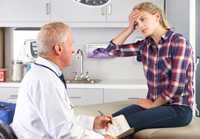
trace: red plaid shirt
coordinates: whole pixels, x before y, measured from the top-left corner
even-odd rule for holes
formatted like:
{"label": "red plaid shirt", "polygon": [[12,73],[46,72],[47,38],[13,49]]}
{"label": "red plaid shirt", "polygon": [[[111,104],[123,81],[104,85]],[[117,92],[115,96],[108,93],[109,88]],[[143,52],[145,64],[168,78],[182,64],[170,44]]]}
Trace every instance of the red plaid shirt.
{"label": "red plaid shirt", "polygon": [[135,43],[119,45],[118,46],[112,43],[106,48],[109,55],[114,56],[120,56],[124,57],[131,56],[136,56],[138,52],[141,54],[141,61],[143,65],[144,72],[147,80],[148,87],[148,91],[147,98],[153,101],[157,99],[160,95],[164,99],[169,101],[170,104],[185,105],[192,107],[193,101],[193,55],[192,48],[183,36],[170,30],[166,34],[161,37],[161,39],[157,45],[152,38],[148,37],[141,41]]}

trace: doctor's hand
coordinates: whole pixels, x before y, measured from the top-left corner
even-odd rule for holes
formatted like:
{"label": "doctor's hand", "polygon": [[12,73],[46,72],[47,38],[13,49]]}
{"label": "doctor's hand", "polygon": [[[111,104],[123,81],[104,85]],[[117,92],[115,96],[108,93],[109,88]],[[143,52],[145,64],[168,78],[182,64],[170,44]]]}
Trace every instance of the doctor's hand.
{"label": "doctor's hand", "polygon": [[104,135],[104,138],[107,139],[119,139],[117,137],[113,137],[109,135]]}
{"label": "doctor's hand", "polygon": [[93,128],[94,130],[103,129],[107,129],[109,125],[112,121],[112,116],[106,115],[102,115],[104,116],[99,116],[95,117]]}

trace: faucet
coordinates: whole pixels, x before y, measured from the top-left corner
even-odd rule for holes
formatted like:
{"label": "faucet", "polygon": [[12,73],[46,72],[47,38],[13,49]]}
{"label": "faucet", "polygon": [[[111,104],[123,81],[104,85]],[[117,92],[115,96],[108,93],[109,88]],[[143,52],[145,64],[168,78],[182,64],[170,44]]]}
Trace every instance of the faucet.
{"label": "faucet", "polygon": [[82,50],[81,49],[77,49],[79,50],[76,50],[75,54],[76,58],[80,58],[81,65],[80,66],[80,73],[74,72],[72,72],[76,74],[75,75],[73,79],[71,81],[69,80],[65,81],[68,83],[72,82],[73,84],[73,82],[76,83],[95,83],[99,80],[95,79],[91,79],[88,72],[84,73],[84,54]]}
{"label": "faucet", "polygon": [[80,74],[77,74],[77,72],[75,72],[75,76],[74,79],[77,80],[87,80],[89,82],[90,81],[92,82],[90,83],[95,82],[91,80],[88,74],[88,72],[84,73],[84,54],[82,50],[80,49],[79,49],[76,51],[77,57],[80,57],[80,63],[81,61],[80,70]]}
{"label": "faucet", "polygon": [[84,70],[83,68],[84,64],[84,59],[83,61],[84,55],[84,54],[82,50],[80,49],[78,49],[76,53],[77,54],[81,55],[80,56],[81,65],[80,74],[81,75],[85,74],[84,73],[83,69]]}

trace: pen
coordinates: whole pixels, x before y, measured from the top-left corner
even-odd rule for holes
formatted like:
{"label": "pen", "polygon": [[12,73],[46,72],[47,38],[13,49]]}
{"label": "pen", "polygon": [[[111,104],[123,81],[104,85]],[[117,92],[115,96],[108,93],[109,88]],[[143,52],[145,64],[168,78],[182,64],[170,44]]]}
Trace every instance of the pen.
{"label": "pen", "polygon": [[104,113],[99,110],[98,111],[101,116],[104,116]]}
{"label": "pen", "polygon": [[[105,114],[99,110],[98,111],[101,116],[105,116]],[[111,123],[112,125],[112,120],[111,120],[107,123]]]}

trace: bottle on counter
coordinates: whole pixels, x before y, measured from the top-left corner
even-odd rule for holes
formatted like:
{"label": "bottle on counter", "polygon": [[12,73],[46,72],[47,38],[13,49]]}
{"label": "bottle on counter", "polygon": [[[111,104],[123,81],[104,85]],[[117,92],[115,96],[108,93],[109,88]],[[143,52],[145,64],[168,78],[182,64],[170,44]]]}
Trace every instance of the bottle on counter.
{"label": "bottle on counter", "polygon": [[24,73],[24,65],[22,61],[15,60],[17,61],[13,61],[12,64],[12,81],[16,82],[20,82],[22,80]]}

